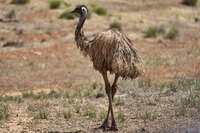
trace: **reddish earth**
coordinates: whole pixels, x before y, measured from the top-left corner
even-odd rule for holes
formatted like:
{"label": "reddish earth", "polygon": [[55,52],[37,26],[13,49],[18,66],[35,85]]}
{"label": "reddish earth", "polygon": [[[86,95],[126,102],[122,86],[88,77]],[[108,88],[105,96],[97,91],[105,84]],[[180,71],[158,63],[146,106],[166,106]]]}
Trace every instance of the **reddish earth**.
{"label": "reddish earth", "polygon": [[[194,108],[186,108],[186,116],[178,116],[175,114],[181,110],[181,98],[189,96],[189,88],[181,89],[176,92],[171,91],[173,88],[164,88],[163,92],[152,87],[148,87],[141,88],[135,85],[141,82],[149,79],[153,83],[166,83],[170,81],[174,82],[178,79],[198,79],[200,72],[200,21],[195,22],[195,18],[198,18],[200,13],[200,3],[195,7],[188,7],[175,0],[170,0],[166,1],[160,0],[137,0],[133,1],[129,0],[94,1],[88,0],[83,3],[87,5],[95,4],[99,6],[104,6],[109,13],[105,16],[98,16],[93,11],[91,19],[87,20],[84,29],[87,34],[98,32],[107,29],[112,22],[116,20],[122,23],[123,32],[129,36],[138,50],[144,61],[146,71],[145,75],[134,81],[127,80],[127,81],[120,80],[119,86],[118,97],[122,97],[124,104],[119,106],[115,105],[115,113],[124,112],[126,118],[124,122],[119,122],[119,132],[162,132],[162,128],[168,132],[170,128],[176,128],[187,125],[192,126],[198,124],[200,119],[198,109]],[[12,5],[8,1],[0,0],[0,20],[7,20],[6,15],[10,10],[14,9],[16,13],[16,20],[19,22],[11,21],[0,21],[0,37],[5,39],[0,41],[0,96],[8,95],[13,96],[19,96],[26,92],[32,92],[37,95],[42,92],[49,93],[53,90],[63,93],[66,91],[73,92],[78,88],[83,93],[97,84],[99,89],[103,84],[101,75],[93,69],[92,64],[89,59],[84,57],[76,47],[74,39],[74,32],[75,26],[78,20],[66,20],[58,19],[60,13],[66,9],[71,8],[80,3],[80,1],[67,1],[72,7],[65,7],[63,3],[59,9],[53,10],[49,10],[48,0],[34,1],[26,5]],[[98,116],[107,109],[107,103],[106,98],[95,99],[96,92],[101,91],[96,89],[92,97],[75,98],[74,103],[70,104],[68,100],[62,98],[54,99],[35,100],[29,99],[23,99],[23,102],[18,103],[11,101],[5,102],[0,100],[0,105],[8,105],[10,115],[7,120],[0,120],[0,132],[47,132],[54,131],[63,132],[67,131],[88,132],[103,132],[100,130],[94,131],[93,128],[99,126],[102,121],[98,117],[89,119],[87,115],[88,109],[95,109]],[[174,27],[178,29],[179,33],[178,37],[174,40],[165,39],[166,35],[162,34],[155,38],[144,38],[144,30],[153,25],[163,26],[166,34],[169,28]],[[39,110],[45,110],[48,114],[48,119],[40,119],[36,118]],[[23,46],[17,47],[13,46],[9,47],[2,47],[8,42],[22,42]],[[72,111],[72,118],[67,120],[62,117],[62,113],[68,111]],[[147,118],[147,122],[143,119],[146,112],[156,115],[156,119]],[[81,110],[79,114],[74,112],[76,106],[81,100]],[[194,94],[199,95],[199,90],[197,89]],[[126,97],[129,93],[134,96]],[[149,96],[145,96],[146,89]],[[59,111],[61,116],[57,116]]]}

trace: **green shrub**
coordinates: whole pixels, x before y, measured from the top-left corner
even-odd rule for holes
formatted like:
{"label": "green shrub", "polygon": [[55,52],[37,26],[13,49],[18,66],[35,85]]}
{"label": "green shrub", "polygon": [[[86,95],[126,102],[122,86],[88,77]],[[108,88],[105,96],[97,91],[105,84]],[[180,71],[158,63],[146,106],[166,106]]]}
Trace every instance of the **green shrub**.
{"label": "green shrub", "polygon": [[22,96],[24,98],[30,98],[34,97],[34,94],[32,93],[23,93]]}
{"label": "green shrub", "polygon": [[198,1],[199,0],[183,0],[183,2],[182,3],[186,5],[192,6],[196,6]]}
{"label": "green shrub", "polygon": [[156,114],[151,112],[145,112],[142,117],[144,121],[145,119],[145,121],[148,120],[152,121],[155,120],[157,118]]}
{"label": "green shrub", "polygon": [[75,112],[78,113],[80,113],[81,105],[77,105],[73,108],[75,108]]}
{"label": "green shrub", "polygon": [[47,119],[47,113],[44,111],[39,111],[40,120],[41,119]]}
{"label": "green shrub", "polygon": [[8,106],[6,105],[0,104],[0,120],[4,119],[2,118],[7,119],[9,115],[8,113],[9,111],[8,110]]}
{"label": "green shrub", "polygon": [[107,10],[105,8],[101,7],[98,7],[94,9],[94,12],[98,15],[102,15],[102,16],[107,14]]}
{"label": "green shrub", "polygon": [[72,115],[70,111],[68,112],[64,112],[63,114],[65,119],[69,119],[73,116]]}
{"label": "green shrub", "polygon": [[95,118],[96,118],[96,110],[90,109],[92,110],[87,110],[87,115],[90,119]]}
{"label": "green shrub", "polygon": [[121,112],[118,113],[118,118],[119,122],[124,122],[126,120],[125,115]]}
{"label": "green shrub", "polygon": [[122,26],[121,23],[120,23],[116,21],[114,21],[114,22],[110,24],[109,28],[112,29],[118,29],[120,32],[122,30]]}
{"label": "green shrub", "polygon": [[59,17],[61,19],[67,19],[71,20],[75,18],[75,15],[71,13],[69,12],[71,11],[66,10],[62,13],[61,14]]}
{"label": "green shrub", "polygon": [[198,97],[192,94],[191,93],[188,97],[184,98],[181,99],[182,105],[186,107],[193,108],[191,107],[196,107],[198,104]]}
{"label": "green shrub", "polygon": [[16,13],[14,9],[11,9],[6,15],[6,17],[10,19],[16,17]]}
{"label": "green shrub", "polygon": [[61,3],[61,1],[59,0],[50,0],[49,5],[51,10],[52,9],[56,9],[60,7]]}
{"label": "green shrub", "polygon": [[161,27],[153,26],[152,26],[148,27],[148,29],[143,33],[145,33],[145,37],[157,37],[158,34],[165,32],[163,28]]}
{"label": "green shrub", "polygon": [[106,116],[105,112],[100,112],[100,116],[99,117],[101,121],[105,119],[106,117]]}
{"label": "green shrub", "polygon": [[166,38],[173,40],[178,36],[178,30],[174,28],[173,28],[169,29],[169,31],[167,33]]}
{"label": "green shrub", "polygon": [[0,37],[0,41],[4,41],[6,39],[4,37]]}
{"label": "green shrub", "polygon": [[11,3],[12,4],[26,4],[30,2],[30,0],[12,0]]}

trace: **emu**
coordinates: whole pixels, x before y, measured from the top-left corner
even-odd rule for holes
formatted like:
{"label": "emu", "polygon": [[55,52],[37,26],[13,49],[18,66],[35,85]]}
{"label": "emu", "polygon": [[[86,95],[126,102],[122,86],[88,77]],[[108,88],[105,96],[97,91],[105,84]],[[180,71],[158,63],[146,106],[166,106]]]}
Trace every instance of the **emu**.
{"label": "emu", "polygon": [[[117,131],[118,129],[115,121],[114,116],[112,105],[112,103],[113,99],[118,87],[117,86],[117,82],[119,77],[122,77],[124,79],[131,78],[129,79],[134,79],[144,73],[143,65],[141,57],[138,55],[136,50],[133,46],[131,41],[126,35],[122,33],[117,30],[109,30],[102,32],[97,33],[86,37],[83,32],[82,28],[87,17],[88,11],[87,7],[84,5],[80,5],[75,8],[71,13],[76,13],[80,14],[79,22],[78,23],[75,32],[75,39],[77,47],[81,49],[80,50],[84,55],[85,56],[89,56],[91,61],[93,62],[93,67],[102,74],[104,80],[105,86],[105,90],[108,97],[109,103],[107,114],[107,115],[103,123],[99,128],[101,128],[105,130],[109,129],[113,131]],[[115,76],[112,86],[110,83],[108,79],[107,74],[108,70],[111,74],[114,74]],[[111,112],[111,117],[112,123],[110,128],[109,126],[109,121],[108,123],[109,115]]]}

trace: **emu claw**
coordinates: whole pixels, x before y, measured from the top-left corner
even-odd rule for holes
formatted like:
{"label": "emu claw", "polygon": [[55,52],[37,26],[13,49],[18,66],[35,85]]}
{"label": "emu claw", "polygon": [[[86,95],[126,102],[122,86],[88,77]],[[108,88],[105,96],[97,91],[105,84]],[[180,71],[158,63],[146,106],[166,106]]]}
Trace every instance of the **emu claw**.
{"label": "emu claw", "polygon": [[103,124],[99,127],[99,129],[103,129],[105,132],[109,127],[109,125],[107,120],[105,120]]}
{"label": "emu claw", "polygon": [[110,131],[118,131],[118,128],[115,126],[111,126]]}
{"label": "emu claw", "polygon": [[118,131],[117,125],[116,124],[114,119],[112,122],[112,124],[110,130],[113,131]]}

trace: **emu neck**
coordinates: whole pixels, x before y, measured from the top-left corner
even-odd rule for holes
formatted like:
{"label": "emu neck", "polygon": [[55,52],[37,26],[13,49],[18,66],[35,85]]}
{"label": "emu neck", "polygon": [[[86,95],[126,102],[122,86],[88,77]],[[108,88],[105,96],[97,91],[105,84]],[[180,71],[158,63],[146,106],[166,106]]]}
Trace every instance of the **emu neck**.
{"label": "emu neck", "polygon": [[87,13],[85,13],[80,16],[78,24],[76,28],[75,35],[75,39],[76,41],[80,39],[80,38],[84,36],[83,31],[82,33],[82,28],[86,19],[87,15]]}

